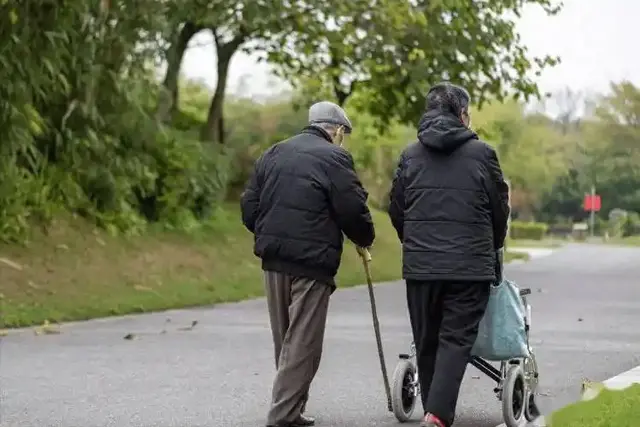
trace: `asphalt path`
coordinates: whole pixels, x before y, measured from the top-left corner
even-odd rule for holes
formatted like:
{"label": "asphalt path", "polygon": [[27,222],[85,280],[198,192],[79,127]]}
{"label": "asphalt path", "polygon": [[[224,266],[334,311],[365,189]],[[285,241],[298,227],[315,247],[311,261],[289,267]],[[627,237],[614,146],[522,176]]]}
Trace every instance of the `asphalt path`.
{"label": "asphalt path", "polygon": [[[2,339],[0,361],[2,427],[113,427],[232,427],[263,426],[274,368],[267,314],[263,299],[240,303],[221,305],[207,309],[184,310],[63,325],[61,335],[36,335],[30,330],[16,332]],[[532,340],[541,370],[541,406],[545,413],[578,399],[582,378],[601,381],[640,364],[640,249],[585,245],[568,245],[547,256],[508,266],[505,273],[523,287],[532,287]],[[366,287],[337,291],[332,299],[322,364],[313,386],[308,412],[316,417],[318,427],[399,426],[392,414],[387,412],[373,335]],[[389,372],[393,371],[398,353],[406,351],[411,339],[402,283],[377,285],[376,294]],[[461,393],[455,427],[494,427],[502,422],[500,404],[492,391],[494,383],[470,366]],[[180,330],[195,321],[199,323],[191,330]],[[122,339],[129,333],[136,335],[134,340]]]}

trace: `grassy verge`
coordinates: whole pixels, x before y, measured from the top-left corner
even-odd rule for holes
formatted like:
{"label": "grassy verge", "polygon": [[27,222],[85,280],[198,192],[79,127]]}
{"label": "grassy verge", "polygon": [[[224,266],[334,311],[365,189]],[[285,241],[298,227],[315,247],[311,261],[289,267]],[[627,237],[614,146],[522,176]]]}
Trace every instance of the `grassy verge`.
{"label": "grassy verge", "polygon": [[507,252],[505,256],[505,262],[508,262],[516,260],[520,260],[525,261],[529,260],[530,256],[526,253],[522,252]]}
{"label": "grassy verge", "polygon": [[[0,303],[2,310],[0,328],[27,326],[49,321],[60,322],[235,301],[263,295],[262,274],[259,261],[253,254],[253,237],[242,227],[237,207],[230,205],[218,215],[213,226],[190,235],[165,232],[151,232],[143,236],[131,238],[110,235],[77,219],[56,222],[47,235],[35,231],[27,247],[0,245]],[[399,279],[401,271],[401,252],[396,235],[385,213],[373,212],[377,230],[377,239],[372,251],[372,276],[377,282]],[[362,284],[365,280],[361,262],[354,248],[347,245],[337,280],[340,287]],[[508,254],[508,259],[527,257],[523,254]]]}
{"label": "grassy verge", "polygon": [[607,241],[604,243],[613,244],[627,246],[640,246],[640,236],[631,236],[633,237],[619,238],[614,238]]}
{"label": "grassy verge", "polygon": [[507,247],[515,247],[538,248],[557,248],[563,246],[566,242],[556,239],[528,240],[530,239],[510,239],[507,243]]}
{"label": "grassy verge", "polygon": [[548,425],[552,427],[637,427],[640,422],[640,384],[635,384],[624,390],[602,390],[595,399],[579,402],[568,406],[551,415]]}

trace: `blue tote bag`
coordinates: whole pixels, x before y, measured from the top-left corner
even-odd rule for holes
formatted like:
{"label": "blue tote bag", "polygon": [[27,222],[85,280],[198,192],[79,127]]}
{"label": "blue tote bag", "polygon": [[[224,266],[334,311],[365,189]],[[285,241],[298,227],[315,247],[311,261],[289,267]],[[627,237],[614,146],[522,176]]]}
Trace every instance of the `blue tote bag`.
{"label": "blue tote bag", "polygon": [[491,286],[489,302],[484,316],[480,323],[478,336],[472,350],[472,355],[491,361],[505,361],[510,359],[527,357],[529,353],[525,328],[525,313],[526,309],[520,296],[519,289],[514,282],[505,279]]}

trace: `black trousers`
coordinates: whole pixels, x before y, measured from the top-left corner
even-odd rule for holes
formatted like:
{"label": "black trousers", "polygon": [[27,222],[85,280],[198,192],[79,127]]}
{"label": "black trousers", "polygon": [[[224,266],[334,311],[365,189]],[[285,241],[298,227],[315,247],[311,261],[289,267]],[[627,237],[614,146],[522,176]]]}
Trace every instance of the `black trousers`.
{"label": "black trousers", "polygon": [[477,337],[479,324],[487,307],[490,290],[490,282],[411,281],[407,280],[407,299],[412,329],[417,355],[417,364],[420,383],[422,403],[425,413],[430,413],[438,417],[449,427],[453,424],[460,387],[471,356],[471,350]]}

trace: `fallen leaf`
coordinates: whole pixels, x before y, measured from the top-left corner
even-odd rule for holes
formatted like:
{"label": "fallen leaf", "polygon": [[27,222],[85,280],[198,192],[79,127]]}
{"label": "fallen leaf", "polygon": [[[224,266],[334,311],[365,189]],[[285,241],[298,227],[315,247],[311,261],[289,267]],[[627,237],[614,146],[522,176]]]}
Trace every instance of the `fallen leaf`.
{"label": "fallen leaf", "polygon": [[582,322],[584,320],[582,318],[578,318],[578,322]]}
{"label": "fallen leaf", "polygon": [[6,265],[19,271],[23,271],[23,267],[19,264],[6,258],[0,257],[0,263],[2,263]]}
{"label": "fallen leaf", "polygon": [[127,340],[131,340],[135,339],[135,335],[131,333],[128,334],[123,337],[123,339]]}
{"label": "fallen leaf", "polygon": [[46,319],[40,327],[38,327],[34,328],[34,334],[38,336],[41,335],[57,335],[61,333],[60,329],[57,325],[53,325],[47,320]]}
{"label": "fallen leaf", "polygon": [[4,337],[8,336],[9,332],[10,331],[4,330],[0,330],[0,337]]}
{"label": "fallen leaf", "polygon": [[44,334],[52,335],[59,334],[61,332],[57,326],[50,323],[49,320],[45,320],[42,326],[42,330]]}
{"label": "fallen leaf", "polygon": [[183,327],[178,329],[178,330],[183,331],[189,331],[193,330],[196,325],[199,323],[197,322],[199,321],[196,320],[192,321],[191,325],[187,327]]}

